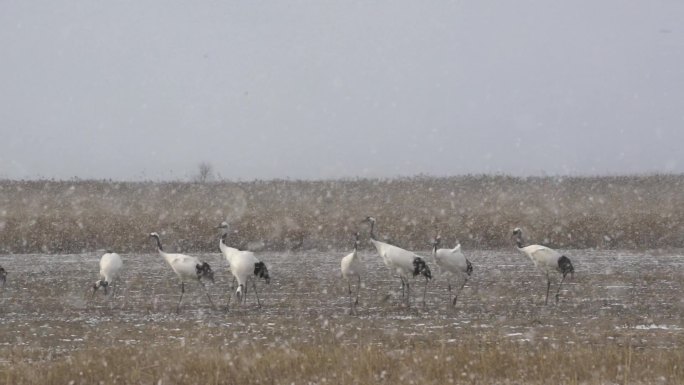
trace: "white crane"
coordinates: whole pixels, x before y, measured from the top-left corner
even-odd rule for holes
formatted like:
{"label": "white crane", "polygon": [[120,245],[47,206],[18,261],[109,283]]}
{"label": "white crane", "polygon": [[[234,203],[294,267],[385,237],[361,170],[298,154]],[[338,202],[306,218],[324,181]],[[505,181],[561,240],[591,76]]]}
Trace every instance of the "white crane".
{"label": "white crane", "polygon": [[373,217],[368,215],[361,223],[370,223],[370,237],[372,243],[385,264],[392,273],[396,273],[400,278],[402,285],[402,296],[406,287],[406,296],[407,306],[410,306],[410,286],[409,277],[421,275],[425,278],[425,285],[423,299],[423,305],[425,305],[425,298],[428,282],[432,277],[430,269],[423,259],[412,252],[377,240],[374,233],[374,227],[377,220]]}
{"label": "white crane", "polygon": [[100,287],[104,287],[104,294],[108,295],[108,288],[117,277],[123,264],[120,256],[116,253],[108,251],[100,258],[100,279],[93,286],[93,292],[91,298],[95,295],[95,293]]}
{"label": "white crane", "polygon": [[[350,308],[350,312],[355,313],[355,308],[358,304],[359,293],[361,286],[361,274],[365,271],[365,267],[358,254],[359,237],[359,233],[356,231],[353,251],[341,259],[341,271],[343,278],[347,279],[349,299]],[[355,276],[358,281],[357,286],[356,299],[352,304],[351,278]]]}
{"label": "white crane", "polygon": [[1,286],[4,287],[6,282],[7,272],[1,265],[0,268],[0,278]]}
{"label": "white crane", "polygon": [[521,228],[515,228],[512,235],[515,239],[517,248],[532,260],[536,268],[546,274],[547,282],[547,288],[545,301],[545,305],[548,304],[548,299],[551,282],[550,275],[551,271],[556,271],[562,274],[562,278],[559,283],[556,295],[556,303],[558,303],[560,291],[565,277],[569,274],[574,275],[574,268],[569,258],[550,248],[540,245],[532,245],[524,246]]}
{"label": "white crane", "polygon": [[214,275],[209,264],[200,260],[199,258],[182,254],[172,254],[164,252],[162,246],[159,235],[155,232],[150,234],[150,238],[155,238],[159,254],[165,259],[179,278],[181,282],[181,293],[177,307],[177,312],[179,312],[184,292],[185,292],[184,285],[186,280],[194,281],[195,280],[199,283],[206,294],[212,308],[216,308],[202,280],[207,279],[214,281]]}
{"label": "white crane", "polygon": [[450,275],[454,275],[458,278],[463,276],[464,280],[458,292],[454,297],[451,304],[455,307],[458,296],[467,282],[473,270],[472,264],[464,255],[461,250],[461,245],[457,241],[457,245],[452,249],[438,249],[438,247],[441,243],[441,236],[437,235],[433,241],[433,258],[442,273],[446,273],[447,277],[448,290],[450,294],[452,290],[449,278]]}
{"label": "white crane", "polygon": [[219,244],[220,249],[230,266],[230,270],[238,284],[236,295],[238,298],[238,302],[242,304],[246,301],[247,287],[247,282],[251,279],[258,306],[261,307],[256,284],[256,278],[261,278],[265,280],[267,284],[270,283],[270,276],[266,265],[255,256],[253,252],[249,251],[243,251],[226,245],[225,242],[227,238],[228,230],[229,226],[227,222],[223,222],[216,228],[223,229]]}

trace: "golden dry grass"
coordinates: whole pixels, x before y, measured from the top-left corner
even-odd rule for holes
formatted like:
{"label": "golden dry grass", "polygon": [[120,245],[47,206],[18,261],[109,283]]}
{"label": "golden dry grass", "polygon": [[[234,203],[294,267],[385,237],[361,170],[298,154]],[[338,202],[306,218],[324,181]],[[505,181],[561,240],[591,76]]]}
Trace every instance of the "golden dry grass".
{"label": "golden dry grass", "polygon": [[332,341],[319,345],[300,345],[266,348],[247,346],[239,348],[183,346],[146,349],[120,347],[96,349],[80,352],[69,358],[39,365],[23,362],[20,357],[13,357],[16,363],[0,372],[4,384],[135,384],[152,383],[175,384],[333,384],[407,383],[420,384],[476,383],[489,384],[623,384],[680,383],[684,378],[684,352],[634,348],[627,339],[619,344],[604,346],[558,346],[543,342],[533,346],[502,340],[479,340],[471,339],[458,346],[447,346],[438,342],[428,345],[419,341],[406,341],[409,346],[349,346]]}
{"label": "golden dry grass", "polygon": [[377,216],[379,234],[408,249],[422,249],[438,228],[448,244],[458,239],[468,248],[496,248],[509,246],[510,229],[523,226],[529,239],[562,248],[642,249],[647,248],[684,247],[684,175],[650,175],[646,176],[517,178],[502,176],[472,176],[441,178],[422,177],[384,180],[215,182],[202,184],[173,182],[137,183],[93,181],[0,181],[0,251],[18,253],[46,252],[51,253],[80,252],[104,248],[125,252],[150,250],[145,235],[152,231],[163,231],[176,248],[188,251],[213,251],[216,235],[212,228],[226,218],[235,230],[230,241],[237,246],[271,250],[338,249],[347,247],[350,232],[358,228],[360,219],[368,215]]}

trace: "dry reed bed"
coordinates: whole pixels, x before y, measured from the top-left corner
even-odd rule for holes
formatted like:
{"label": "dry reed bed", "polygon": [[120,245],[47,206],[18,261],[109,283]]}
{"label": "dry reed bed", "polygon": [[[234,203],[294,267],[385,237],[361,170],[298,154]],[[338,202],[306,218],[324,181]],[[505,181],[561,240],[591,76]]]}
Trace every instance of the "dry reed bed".
{"label": "dry reed bed", "polygon": [[150,250],[145,235],[152,231],[163,231],[174,247],[187,251],[212,251],[215,247],[213,227],[227,218],[236,231],[231,236],[231,242],[242,247],[273,250],[338,249],[347,247],[350,232],[358,228],[358,222],[367,215],[377,216],[380,234],[407,248],[422,249],[438,228],[447,243],[459,240],[468,248],[494,248],[510,246],[510,228],[522,225],[530,239],[563,248],[645,248],[684,247],[684,175],[652,175],[648,176],[518,178],[502,176],[470,176],[443,178],[421,177],[387,180],[291,181],[220,182],[203,184],[174,182],[152,183],[134,183],[94,181],[0,181],[0,252],[26,253],[45,252],[52,253],[81,252],[104,248],[125,252]]}
{"label": "dry reed bed", "polygon": [[679,383],[684,377],[684,353],[634,348],[626,341],[626,346],[584,346],[560,347],[547,343],[530,346],[502,340],[496,341],[472,340],[458,346],[448,346],[437,344],[406,347],[348,346],[331,341],[323,346],[300,345],[264,349],[260,347],[246,346],[237,351],[218,347],[165,347],[146,350],[122,347],[95,349],[77,354],[65,360],[38,366],[22,362],[17,356],[17,362],[1,374],[0,382],[8,384],[140,384],[144,383],[173,384],[358,384],[385,383],[442,384],[455,383],[510,384],[608,384],[613,383],[628,384]]}

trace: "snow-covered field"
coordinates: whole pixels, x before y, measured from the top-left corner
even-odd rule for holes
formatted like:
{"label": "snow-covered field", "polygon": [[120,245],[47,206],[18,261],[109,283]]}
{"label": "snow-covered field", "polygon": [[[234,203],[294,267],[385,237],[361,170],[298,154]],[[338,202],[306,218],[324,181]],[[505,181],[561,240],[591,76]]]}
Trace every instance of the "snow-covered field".
{"label": "snow-covered field", "polygon": [[[197,284],[188,284],[180,315],[174,311],[180,292],[180,282],[158,254],[123,254],[124,269],[115,295],[106,298],[100,290],[92,300],[90,287],[98,278],[99,254],[61,255],[0,255],[0,264],[9,272],[6,286],[0,290],[0,367],[6,370],[18,359],[44,363],[56,362],[95,349],[114,350],[125,347],[147,349],[209,345],[229,352],[247,346],[256,350],[298,345],[332,343],[347,346],[375,346],[387,351],[414,345],[437,346],[456,349],[477,340],[489,344],[516,343],[523,349],[541,344],[562,350],[576,346],[625,346],[681,355],[684,339],[684,256],[676,252],[635,252],[580,250],[567,251],[576,268],[575,278],[566,282],[558,304],[553,303],[554,282],[548,307],[543,305],[546,281],[527,258],[513,250],[464,250],[475,269],[455,308],[450,307],[445,281],[432,266],[436,277],[428,286],[426,308],[420,302],[423,280],[413,280],[411,308],[402,307],[399,280],[391,277],[379,258],[368,249],[361,252],[369,272],[364,276],[357,316],[349,315],[345,284],[340,277],[339,261],[348,251],[284,253],[260,253],[260,257],[267,263],[272,279],[270,285],[257,283],[263,305],[260,310],[251,291],[246,305],[237,306],[234,297],[226,310],[232,280],[221,254],[200,254],[216,271],[216,283],[206,285],[218,308],[212,309]],[[670,373],[658,373],[668,380],[682,371],[681,367]]]}

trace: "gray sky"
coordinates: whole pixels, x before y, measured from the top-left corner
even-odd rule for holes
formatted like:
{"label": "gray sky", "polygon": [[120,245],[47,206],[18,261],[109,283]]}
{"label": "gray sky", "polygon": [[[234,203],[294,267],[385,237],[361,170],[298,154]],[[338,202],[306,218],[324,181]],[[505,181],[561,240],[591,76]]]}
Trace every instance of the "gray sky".
{"label": "gray sky", "polygon": [[421,174],[508,173],[516,175],[684,172],[684,0],[445,1],[39,1],[0,1],[0,178],[71,177],[129,179],[184,179],[194,174],[200,161],[210,162],[224,179],[373,177]]}

